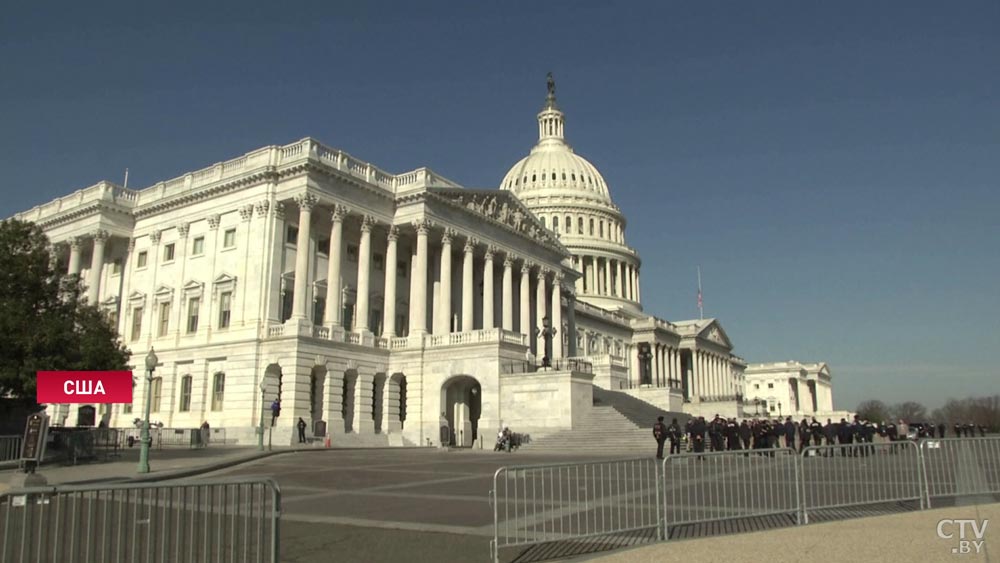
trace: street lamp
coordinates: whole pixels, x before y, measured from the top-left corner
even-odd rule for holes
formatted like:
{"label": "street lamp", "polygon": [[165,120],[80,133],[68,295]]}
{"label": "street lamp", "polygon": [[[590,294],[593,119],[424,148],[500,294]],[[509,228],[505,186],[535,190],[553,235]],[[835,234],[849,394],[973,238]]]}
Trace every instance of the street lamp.
{"label": "street lamp", "polygon": [[782,414],[781,406],[781,402],[780,401],[777,403],[779,415],[779,418],[781,418]]}
{"label": "street lamp", "polygon": [[553,336],[558,332],[556,328],[552,327],[548,316],[544,316],[542,320],[542,327],[535,329],[536,335],[543,337],[543,350],[541,351],[543,356],[542,363],[542,367],[551,367],[550,358],[547,351],[550,349]]}
{"label": "street lamp", "polygon": [[149,458],[149,450],[151,441],[150,432],[150,420],[151,398],[150,393],[153,376],[158,360],[158,359],[152,347],[144,360],[147,373],[146,381],[145,404],[145,415],[141,432],[140,443],[140,455],[139,464],[137,470],[138,473],[150,473]]}

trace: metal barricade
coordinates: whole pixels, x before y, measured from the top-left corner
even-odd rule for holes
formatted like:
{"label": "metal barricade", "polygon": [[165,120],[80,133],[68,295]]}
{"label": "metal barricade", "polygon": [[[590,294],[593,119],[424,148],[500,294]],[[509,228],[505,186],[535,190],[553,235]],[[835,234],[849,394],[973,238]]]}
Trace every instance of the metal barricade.
{"label": "metal barricade", "polygon": [[919,450],[914,442],[904,440],[893,442],[867,443],[805,447],[801,453],[801,494],[803,513],[803,523],[808,523],[809,513],[819,510],[911,501],[916,501],[924,509],[923,479]]}
{"label": "metal barricade", "polygon": [[783,514],[792,516],[797,523],[800,519],[799,477],[798,455],[794,450],[786,448],[775,448],[668,455],[663,461],[663,538],[670,538],[670,527],[705,522]]}
{"label": "metal barricade", "polygon": [[20,458],[21,443],[22,437],[17,435],[11,435],[9,436],[0,436],[0,462],[5,461],[14,461]]}
{"label": "metal barricade", "polygon": [[264,477],[225,480],[175,481],[153,483],[42,487],[11,491],[0,496],[0,561],[12,563],[32,563],[73,561],[77,563],[131,562],[158,563],[187,562],[277,563],[279,550],[280,491],[276,482]]}
{"label": "metal barricade", "polygon": [[994,437],[982,438],[945,438],[920,440],[921,458],[926,479],[926,500],[929,507],[933,498],[996,494],[1000,493],[1000,438]]}
{"label": "metal barricade", "polygon": [[645,531],[657,534],[660,529],[658,467],[655,459],[639,458],[540,465],[529,465],[499,468],[495,473],[490,498],[494,513],[494,535],[491,545],[492,561],[499,561],[499,550],[504,548]]}

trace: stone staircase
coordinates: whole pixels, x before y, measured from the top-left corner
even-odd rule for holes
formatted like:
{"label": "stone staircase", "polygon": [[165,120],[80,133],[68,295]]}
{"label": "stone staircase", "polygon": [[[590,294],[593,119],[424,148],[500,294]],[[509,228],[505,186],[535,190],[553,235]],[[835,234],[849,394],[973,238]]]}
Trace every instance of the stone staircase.
{"label": "stone staircase", "polygon": [[686,421],[688,415],[663,411],[650,404],[622,393],[594,387],[594,405],[584,420],[571,430],[560,431],[540,437],[523,446],[521,450],[542,453],[576,453],[593,455],[614,454],[644,456],[655,453],[655,442],[652,435],[652,428],[657,416],[664,416],[667,424],[675,417],[682,426]]}

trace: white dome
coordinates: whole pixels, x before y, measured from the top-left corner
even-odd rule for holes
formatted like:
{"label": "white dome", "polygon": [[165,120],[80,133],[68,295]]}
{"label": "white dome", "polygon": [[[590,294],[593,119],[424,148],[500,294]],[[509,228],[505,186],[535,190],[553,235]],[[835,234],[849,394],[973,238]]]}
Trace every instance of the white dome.
{"label": "white dome", "polygon": [[586,159],[576,154],[563,138],[564,114],[556,107],[554,96],[550,96],[544,109],[538,114],[539,130],[539,140],[528,155],[515,164],[505,176],[499,188],[511,191],[523,199],[540,196],[556,195],[587,196],[601,203],[613,205],[608,187],[600,172]]}

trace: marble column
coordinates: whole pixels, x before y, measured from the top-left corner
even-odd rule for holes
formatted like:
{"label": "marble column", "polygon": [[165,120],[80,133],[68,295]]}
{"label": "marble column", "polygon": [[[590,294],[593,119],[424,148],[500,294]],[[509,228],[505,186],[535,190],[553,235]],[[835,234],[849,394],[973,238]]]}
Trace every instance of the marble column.
{"label": "marble column", "polygon": [[495,328],[494,315],[494,308],[495,304],[494,295],[494,256],[496,252],[496,248],[490,245],[486,250],[484,258],[483,275],[483,319],[482,328],[486,330]]}
{"label": "marble column", "polygon": [[415,294],[409,297],[414,304],[413,315],[409,322],[410,334],[423,334],[427,332],[426,319],[427,311],[426,286],[428,270],[428,242],[427,238],[430,227],[430,222],[425,220],[417,220],[413,224],[417,234],[416,257]]}
{"label": "marble column", "polygon": [[585,293],[591,295],[595,294],[595,286],[594,263],[593,257],[588,256],[584,258],[584,262],[586,281]]}
{"label": "marble column", "polygon": [[683,377],[684,377],[683,373],[681,369],[680,353],[679,349],[675,348],[673,356],[673,363],[675,376],[678,381],[677,385],[682,386]]}
{"label": "marble column", "polygon": [[519,288],[520,300],[519,331],[530,338],[532,331],[530,316],[530,264],[525,260],[522,264],[521,269],[520,290]]}
{"label": "marble column", "polygon": [[551,294],[552,322],[552,326],[556,329],[556,333],[553,337],[552,342],[552,359],[557,360],[563,358],[563,349],[562,345],[564,328],[562,324],[562,308],[561,304],[562,282],[565,276],[560,272],[556,272],[554,276]]}
{"label": "marble column", "polygon": [[567,302],[567,320],[568,326],[567,351],[568,357],[576,357],[579,355],[577,347],[577,332],[575,312],[575,294],[572,292],[567,292],[566,296]]}
{"label": "marble column", "polygon": [[503,262],[502,295],[502,329],[509,331],[513,331],[513,296],[512,277],[513,257],[508,253],[505,257]]}
{"label": "marble column", "polygon": [[440,275],[438,315],[435,332],[446,334],[450,333],[452,328],[452,246],[453,238],[457,233],[452,229],[446,228],[442,236],[441,243],[440,266]]}
{"label": "marble column", "polygon": [[81,244],[82,240],[78,237],[71,237],[67,240],[70,250],[69,263],[67,273],[73,275],[78,275],[80,272]]}
{"label": "marble column", "polygon": [[387,245],[385,265],[384,303],[383,312],[384,316],[382,336],[388,338],[395,337],[396,297],[397,269],[397,250],[398,230],[396,226],[390,224],[387,235]]}
{"label": "marble column", "polygon": [[89,304],[94,305],[98,304],[100,286],[103,270],[104,254],[106,243],[109,237],[109,232],[102,230],[97,230],[93,236],[93,250],[87,290],[87,297]]}
{"label": "marble column", "polygon": [[462,308],[462,332],[468,332],[474,330],[474,282],[474,251],[478,241],[471,238],[467,238],[464,248]]}
{"label": "marble column", "polygon": [[625,295],[623,290],[624,266],[621,261],[616,261],[616,272],[617,276],[615,282],[615,287],[616,297],[625,298]]}
{"label": "marble column", "polygon": [[609,296],[613,294],[611,275],[611,260],[605,257],[604,262],[604,294]]}
{"label": "marble column", "polygon": [[[540,329],[543,328],[543,318],[546,317],[546,303],[547,295],[546,286],[547,272],[544,268],[540,267],[538,271],[536,283],[536,322],[535,327]],[[547,352],[543,335],[539,334],[537,340],[537,356],[542,357],[546,356]]]}
{"label": "marble column", "polygon": [[654,387],[659,386],[660,378],[660,367],[659,344],[653,343],[651,352],[653,357],[651,362],[653,374],[652,381]]}
{"label": "marble column", "polygon": [[356,317],[355,332],[362,333],[369,332],[369,305],[371,258],[371,232],[375,222],[374,217],[365,215],[360,226],[361,234],[359,249],[359,255],[357,283]]}
{"label": "marble column", "polygon": [[331,211],[331,226],[328,267],[327,274],[327,290],[324,315],[325,323],[332,330],[342,326],[341,283],[342,237],[343,221],[347,214],[347,208],[341,205],[335,205]]}
{"label": "marble column", "polygon": [[312,208],[317,204],[317,198],[309,194],[305,194],[294,198],[300,209],[299,214],[294,283],[293,306],[293,313],[290,320],[305,321],[308,317],[306,308],[308,303],[307,299],[309,260],[309,248]]}
{"label": "marble column", "polygon": [[641,290],[639,280],[639,271],[637,268],[636,272],[635,287],[636,298],[634,299],[638,302],[641,302]]}

